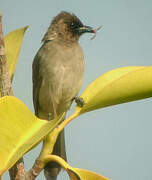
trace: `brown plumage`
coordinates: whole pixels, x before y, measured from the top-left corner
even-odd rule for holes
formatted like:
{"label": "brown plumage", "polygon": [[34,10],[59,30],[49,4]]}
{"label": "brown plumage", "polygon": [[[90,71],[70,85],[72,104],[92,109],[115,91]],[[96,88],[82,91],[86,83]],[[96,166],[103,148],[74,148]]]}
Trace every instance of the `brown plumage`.
{"label": "brown plumage", "polygon": [[[81,87],[83,79],[84,73],[84,59],[82,50],[78,42],[80,36],[85,32],[94,33],[94,30],[88,26],[84,26],[80,20],[73,14],[65,12],[60,12],[53,20],[48,30],[44,36],[43,41],[42,39],[43,44],[36,55],[33,62],[33,98],[35,113],[39,118],[46,119],[53,119],[58,115],[62,113],[67,111],[70,107],[73,100],[77,95]],[[54,148],[53,154],[57,154],[66,160],[65,146],[64,137],[64,132],[62,132],[58,138]],[[60,170],[60,166],[55,163],[48,163],[45,169],[45,174],[46,178],[51,180],[55,180]]]}

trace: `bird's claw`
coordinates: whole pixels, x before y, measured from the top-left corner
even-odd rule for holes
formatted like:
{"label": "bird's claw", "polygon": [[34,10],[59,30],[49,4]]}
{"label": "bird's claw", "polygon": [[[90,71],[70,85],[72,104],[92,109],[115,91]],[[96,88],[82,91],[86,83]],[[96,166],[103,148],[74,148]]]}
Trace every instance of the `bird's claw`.
{"label": "bird's claw", "polygon": [[77,106],[82,107],[83,107],[85,103],[83,99],[84,98],[78,97],[76,96],[74,99],[77,105]]}

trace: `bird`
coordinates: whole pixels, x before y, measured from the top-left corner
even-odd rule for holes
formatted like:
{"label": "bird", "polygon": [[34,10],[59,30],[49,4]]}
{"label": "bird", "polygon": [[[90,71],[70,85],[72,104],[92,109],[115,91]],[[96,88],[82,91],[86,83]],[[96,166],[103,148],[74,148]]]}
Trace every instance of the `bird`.
{"label": "bird", "polygon": [[[82,34],[87,33],[95,33],[95,31],[92,27],[84,25],[81,21],[74,13],[70,13],[65,11],[62,11],[54,17],[49,27],[42,40],[42,45],[34,58],[32,66],[33,93],[33,102],[36,116],[42,119],[51,120],[55,118],[64,112],[68,111],[74,99],[79,105],[83,105],[84,102],[77,96],[81,88],[83,82],[84,74],[84,57],[82,49],[79,43],[79,39]],[[57,163],[53,162],[49,162],[44,169],[44,174],[47,180],[56,180],[61,168]],[[52,153],[61,157],[66,160],[66,156],[64,135],[64,131],[62,131],[59,136],[57,140]]]}

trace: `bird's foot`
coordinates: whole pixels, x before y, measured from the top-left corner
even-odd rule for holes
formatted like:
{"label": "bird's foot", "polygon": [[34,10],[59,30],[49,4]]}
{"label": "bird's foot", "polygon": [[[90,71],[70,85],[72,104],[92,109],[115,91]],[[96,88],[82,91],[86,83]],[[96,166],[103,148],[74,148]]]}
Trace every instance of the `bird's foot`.
{"label": "bird's foot", "polygon": [[83,107],[85,103],[83,99],[83,98],[76,96],[74,99],[77,105],[77,106],[82,107]]}

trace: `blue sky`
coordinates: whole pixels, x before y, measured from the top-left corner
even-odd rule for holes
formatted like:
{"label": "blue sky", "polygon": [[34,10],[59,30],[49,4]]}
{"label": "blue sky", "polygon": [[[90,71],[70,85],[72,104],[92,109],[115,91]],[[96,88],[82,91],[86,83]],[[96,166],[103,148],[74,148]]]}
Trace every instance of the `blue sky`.
{"label": "blue sky", "polygon": [[[98,0],[90,1],[52,0],[37,1],[25,0],[15,0],[11,1],[7,0],[1,0],[1,5],[0,10],[3,14],[3,29],[5,34],[15,29],[29,25],[29,29],[26,33],[19,59],[13,84],[15,96],[19,97],[33,112],[32,97],[32,67],[31,69],[33,59],[38,49],[41,45],[40,42],[50,23],[52,18],[62,10],[73,12],[81,19],[84,24],[96,27],[103,25],[104,27],[97,35],[95,39],[91,41],[91,34],[86,34],[80,39],[80,43],[84,51],[85,61],[85,75],[84,82],[81,92],[90,83],[103,73],[115,68],[124,66],[151,65],[152,59],[152,6],[152,1],[148,0]],[[72,166],[91,170],[104,175],[114,180],[152,180],[152,175],[151,166],[152,158],[151,154],[152,150],[152,143],[151,139],[152,133],[151,128],[152,124],[151,117],[151,109],[152,103],[151,99],[147,99],[139,101],[128,103],[102,109],[82,115],[66,127],[66,143],[68,158],[69,162]],[[30,168],[41,147],[39,146],[26,155],[25,162],[27,168]],[[4,180],[8,179],[8,175],[4,175]],[[43,179],[41,175],[38,180]]]}

